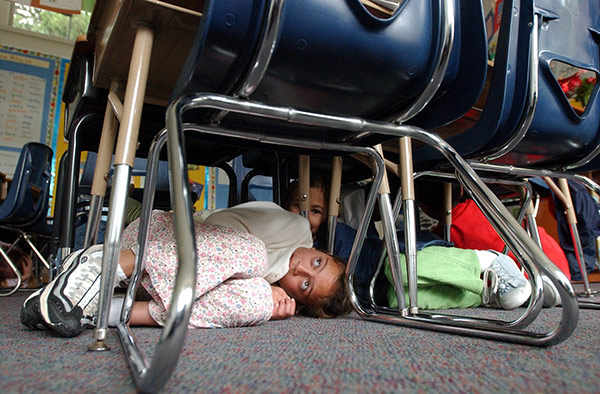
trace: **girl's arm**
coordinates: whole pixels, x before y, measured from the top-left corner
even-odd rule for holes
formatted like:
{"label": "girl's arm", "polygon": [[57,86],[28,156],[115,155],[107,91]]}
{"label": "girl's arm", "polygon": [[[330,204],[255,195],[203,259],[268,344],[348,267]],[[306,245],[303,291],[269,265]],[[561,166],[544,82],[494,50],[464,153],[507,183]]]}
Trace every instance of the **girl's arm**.
{"label": "girl's arm", "polygon": [[133,304],[131,312],[130,321],[130,326],[159,326],[155,320],[151,316],[149,312],[149,301],[138,301]]}

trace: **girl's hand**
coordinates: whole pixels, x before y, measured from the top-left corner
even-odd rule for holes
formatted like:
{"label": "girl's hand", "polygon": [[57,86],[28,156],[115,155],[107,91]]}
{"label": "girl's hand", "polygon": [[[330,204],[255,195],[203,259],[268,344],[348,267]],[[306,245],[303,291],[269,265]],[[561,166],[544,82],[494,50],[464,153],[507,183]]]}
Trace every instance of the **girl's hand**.
{"label": "girl's hand", "polygon": [[273,294],[273,301],[274,305],[271,320],[277,320],[284,319],[291,316],[295,315],[296,305],[295,300],[289,297],[281,287],[275,286],[271,286]]}

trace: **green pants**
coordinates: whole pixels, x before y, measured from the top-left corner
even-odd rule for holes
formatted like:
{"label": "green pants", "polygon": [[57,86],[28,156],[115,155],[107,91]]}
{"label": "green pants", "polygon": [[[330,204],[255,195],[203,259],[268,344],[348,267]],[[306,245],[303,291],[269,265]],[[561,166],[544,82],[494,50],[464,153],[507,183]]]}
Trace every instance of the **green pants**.
{"label": "green pants", "polygon": [[[481,295],[483,288],[483,282],[480,276],[481,269],[478,257],[473,250],[461,249],[450,247],[431,246],[417,252],[417,284],[418,291],[417,304],[420,309],[443,309],[476,307],[481,305],[482,300]],[[385,263],[385,274],[392,285],[388,290],[388,300],[391,307],[397,307],[398,303],[394,287],[389,261]],[[404,255],[400,255],[401,259],[402,273],[405,290],[406,301],[408,306],[407,275]]]}

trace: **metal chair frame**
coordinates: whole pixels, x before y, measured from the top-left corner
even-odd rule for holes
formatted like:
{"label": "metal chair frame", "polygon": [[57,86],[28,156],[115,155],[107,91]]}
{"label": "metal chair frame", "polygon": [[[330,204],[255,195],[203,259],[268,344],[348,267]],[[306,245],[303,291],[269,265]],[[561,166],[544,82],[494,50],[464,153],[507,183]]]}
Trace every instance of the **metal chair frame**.
{"label": "metal chair frame", "polygon": [[[304,150],[324,150],[334,152],[369,154],[377,168],[375,178],[357,234],[347,271],[353,305],[361,317],[369,320],[537,346],[547,346],[559,343],[568,338],[576,327],[578,316],[578,306],[570,284],[548,259],[470,167],[451,146],[439,138],[419,128],[386,122],[368,121],[362,118],[336,116],[262,104],[238,98],[216,94],[192,94],[180,97],[171,103],[167,111],[167,133],[172,200],[179,266],[172,303],[168,318],[155,352],[161,355],[150,362],[141,354],[127,326],[127,309],[131,301],[127,301],[118,329],[138,390],[152,392],[160,390],[170,377],[182,348],[194,298],[196,256],[185,156],[183,147],[184,131],[195,131],[208,136],[217,135],[233,139],[277,146],[292,146]],[[563,300],[561,325],[552,332],[541,334],[448,318],[420,313],[402,306],[399,313],[380,313],[360,304],[352,287],[354,271],[378,190],[383,178],[384,161],[372,148],[360,147],[360,140],[369,135],[377,135],[386,138],[401,138],[405,146],[414,138],[439,150],[454,168],[461,183],[471,191],[491,223],[534,275],[537,290],[542,287],[536,266],[551,278]],[[125,161],[119,161],[115,169],[103,258],[98,325],[94,333],[95,342],[90,348],[104,351],[108,318],[107,309],[111,299],[124,215],[124,203],[117,200],[127,191],[132,167]],[[181,124],[182,114],[191,108],[216,110],[218,115],[212,120],[219,120],[231,113],[257,118],[281,121],[291,125],[305,125],[345,131],[349,139],[341,141],[326,141],[307,138],[296,138],[230,129],[217,124],[199,125]],[[454,4],[452,0],[444,0],[443,5],[440,53],[429,85],[413,103],[395,117],[397,123],[407,120],[420,111],[434,95],[443,79],[453,41],[453,26]],[[269,16],[252,65],[238,95],[248,98],[263,76],[276,43],[282,0],[272,0],[269,4]],[[389,196],[380,193],[379,200],[388,248],[397,243]],[[132,61],[143,63],[149,49],[136,54],[137,42],[152,41],[152,32],[146,26],[139,26]],[[136,80],[145,81],[145,67],[132,64]],[[394,277],[401,275],[396,252],[391,255]],[[538,293],[531,309],[539,310],[541,303]],[[144,198],[143,216],[148,216],[149,204]],[[119,143],[130,131],[119,133]],[[137,271],[141,270],[141,263],[137,261]],[[126,102],[129,95],[129,88],[126,92]],[[143,89],[135,95],[143,95]],[[130,124],[120,128],[129,129]]]}
{"label": "metal chair frame", "polygon": [[[522,223],[525,217],[529,213],[528,208],[532,201],[532,188],[528,181],[520,180],[502,180],[486,178],[485,177],[480,179],[487,184],[500,184],[523,187],[524,191],[522,198],[522,205],[516,219],[518,223]],[[397,309],[382,306],[377,304],[376,297],[376,283],[383,267],[385,258],[388,254],[385,245],[382,249],[376,268],[369,285],[369,297],[370,307],[376,310],[387,312],[397,312]],[[539,311],[535,311],[528,307],[521,317],[510,322],[486,319],[475,319],[465,318],[465,320],[471,320],[475,322],[485,322],[493,326],[499,324],[506,327],[524,327],[533,321],[539,313]],[[453,174],[436,171],[425,171],[414,174],[414,179],[427,176],[435,178],[448,179],[456,179]],[[397,193],[393,208],[393,217],[398,219],[402,206],[402,195],[401,190]],[[444,228],[445,239],[450,242],[450,228]],[[529,303],[530,306],[534,304],[534,296],[540,293],[534,290],[533,295]],[[537,244],[541,249],[541,244],[539,241],[539,235],[536,237],[532,235]],[[531,280],[532,288],[535,289],[536,281]],[[503,252],[505,255],[509,247],[505,246]],[[537,234],[537,228],[535,228],[535,234]],[[450,213],[446,211],[446,216]],[[531,228],[527,229],[531,232]],[[456,318],[460,316],[452,316]]]}
{"label": "metal chair frame", "polygon": [[[449,145],[437,137],[415,127],[368,121],[357,118],[345,118],[305,112],[286,108],[263,105],[220,95],[202,94],[178,99],[168,110],[168,144],[171,174],[180,174],[178,179],[173,179],[174,220],[180,263],[171,310],[157,349],[161,357],[150,364],[140,355],[126,326],[126,314],[122,315],[122,321],[119,329],[123,343],[130,360],[136,383],[143,392],[162,387],[171,372],[183,343],[193,300],[196,256],[190,202],[186,186],[185,161],[182,146],[184,128],[196,130],[200,133],[226,135],[244,140],[259,140],[264,143],[290,145],[310,149],[366,153],[372,157],[378,169],[375,182],[367,202],[367,208],[361,222],[347,271],[354,307],[363,318],[370,320],[538,346],[546,346],[559,343],[568,338],[575,328],[578,316],[578,306],[570,283],[555,267],[468,165]],[[192,108],[213,108],[218,110],[279,119],[287,121],[359,132],[366,130],[395,137],[406,136],[420,140],[439,149],[455,168],[461,182],[473,191],[473,195],[492,224],[535,276],[537,288],[541,287],[536,265],[555,282],[563,301],[561,326],[549,333],[541,334],[500,327],[489,327],[478,322],[467,322],[438,315],[398,313],[389,314],[367,309],[359,303],[352,287],[352,280],[357,258],[375,200],[375,191],[379,189],[383,175],[383,159],[370,149],[306,139],[302,140],[229,130],[218,126],[182,125],[179,118],[183,111]],[[380,199],[380,208],[393,229],[391,206]],[[532,309],[541,308],[539,293]],[[387,234],[393,240],[395,234]]]}
{"label": "metal chair frame", "polygon": [[[600,186],[586,176],[557,170],[541,169],[534,169],[497,164],[473,162],[468,162],[475,170],[501,174],[511,176],[517,178],[529,178],[533,177],[544,178],[559,178],[559,181],[566,182],[567,178],[578,182],[596,193],[600,192]],[[580,308],[591,309],[600,309],[600,304],[588,301],[589,298],[595,295],[591,290],[585,269],[581,269],[582,276],[584,280],[584,292],[577,295]],[[583,256],[583,252],[576,223],[570,223],[570,229],[575,250],[577,256]],[[558,190],[564,194],[568,194],[568,185],[566,188],[562,187]],[[535,219],[531,216],[527,221],[535,224]],[[580,260],[580,266],[583,267],[582,263]]]}
{"label": "metal chair frame", "polygon": [[[183,343],[194,297],[196,256],[189,196],[185,187],[187,180],[182,146],[183,130],[194,130],[207,135],[217,134],[245,140],[259,141],[273,145],[292,145],[301,148],[345,152],[356,152],[368,154],[373,160],[377,168],[375,180],[369,196],[347,270],[353,303],[357,312],[365,319],[375,321],[531,345],[542,346],[557,344],[568,338],[575,328],[578,316],[578,308],[573,291],[567,279],[554,266],[464,160],[444,141],[418,128],[379,122],[371,122],[356,118],[347,118],[297,111],[290,108],[268,106],[225,96],[207,94],[180,98],[168,111],[168,146],[170,158],[181,158],[169,161],[172,174],[180,174],[178,179],[173,179],[174,222],[180,262],[171,310],[155,352],[162,355],[150,363],[140,352],[127,325],[128,311],[132,301],[132,289],[137,285],[134,280],[119,325],[120,337],[129,360],[136,384],[141,391],[155,391],[164,385],[174,367]],[[533,274],[538,288],[542,285],[537,272],[536,265],[553,280],[563,300],[562,319],[560,326],[552,332],[543,334],[517,330],[511,327],[492,326],[476,320],[466,321],[462,318],[455,319],[435,314],[386,313],[366,308],[358,302],[352,286],[352,279],[357,259],[357,251],[361,249],[367,226],[383,176],[384,161],[373,149],[306,139],[289,139],[284,137],[235,131],[212,125],[181,125],[179,115],[191,107],[198,108],[213,108],[222,111],[250,114],[295,122],[358,132],[368,130],[381,134],[393,136],[410,136],[440,149],[455,168],[461,182],[472,189],[473,196],[496,229],[523,260]],[[379,199],[380,209],[393,230],[391,206],[383,199]],[[542,307],[539,293],[531,309],[538,310]],[[149,205],[144,198],[143,218],[148,217]],[[140,237],[144,238],[143,231],[150,223],[144,222],[140,227]],[[143,258],[143,241],[140,241],[139,259]],[[136,264],[136,272],[141,272],[141,259]],[[394,233],[387,235],[395,241]],[[146,191],[151,192],[150,184]]]}
{"label": "metal chair frame", "polygon": [[[529,54],[527,92],[524,108],[514,128],[509,133],[501,132],[507,136],[502,144],[494,145],[493,140],[477,152],[467,152],[468,156],[478,161],[468,160],[472,167],[478,170],[513,175],[519,171],[519,177],[545,176],[547,174],[564,179],[569,177],[568,171],[574,171],[589,163],[598,155],[600,148],[594,147],[581,157],[571,162],[565,162],[553,166],[554,170],[533,169],[528,172],[525,167],[515,171],[509,154],[525,139],[534,119],[539,97],[539,78],[540,52],[539,45],[540,29],[544,29],[547,24],[558,18],[558,15],[549,10],[534,6],[529,43]],[[582,256],[581,245],[576,227],[571,224],[571,231],[578,257]],[[581,306],[587,308],[597,308],[596,304],[587,302],[580,298]],[[591,294],[586,275],[584,272],[585,294],[588,298]],[[456,146],[458,151],[462,151],[462,145],[465,141],[463,136],[459,135],[457,141],[461,141]],[[590,34],[597,39],[598,31],[589,27]],[[529,224],[529,228],[534,238],[536,233],[535,225]],[[535,219],[530,216],[529,222],[535,223]],[[452,144],[453,137],[449,140]]]}
{"label": "metal chair frame", "polygon": [[[196,265],[195,248],[190,249],[184,241],[178,240],[178,248],[180,254],[183,248],[195,254],[187,264],[180,260],[173,300],[173,305],[183,306],[175,310],[171,309],[169,313],[169,321],[165,326],[157,350],[162,355],[159,359],[155,358],[151,364],[140,351],[127,324],[129,319],[130,311],[143,267],[143,260],[147,235],[155,181],[155,163],[152,158],[157,157],[160,150],[167,138],[167,132],[163,131],[156,138],[149,161],[147,185],[145,189],[139,236],[139,249],[136,259],[136,265],[127,294],[118,328],[119,336],[128,356],[128,360],[137,386],[140,391],[154,391],[165,383],[175,366],[179,351],[183,343],[194,297],[192,293],[195,286],[194,282]],[[376,152],[369,148],[356,147],[340,144],[325,143],[318,141],[301,141],[290,139],[265,137],[264,142],[276,145],[286,145],[293,144],[298,147],[311,150],[335,150],[348,153],[363,153],[380,160]],[[185,125],[183,129],[223,135],[226,131],[208,129],[201,126]],[[367,204],[371,212],[376,200],[373,192]],[[176,224],[176,233],[185,232],[186,224],[182,225]],[[181,210],[181,206],[175,202],[174,210]],[[176,214],[174,223],[181,223],[180,219]],[[257,136],[245,135],[245,139],[253,139]],[[380,177],[374,183],[380,182]],[[239,136],[235,132],[231,134]]]}
{"label": "metal chair frame", "polygon": [[[412,326],[471,335],[532,345],[545,346],[559,343],[568,337],[575,327],[578,313],[577,305],[572,288],[562,273],[552,264],[524,230],[483,183],[466,161],[459,156],[453,148],[437,137],[415,127],[368,121],[356,118],[344,118],[304,112],[291,109],[264,105],[218,95],[205,94],[181,98],[176,102],[177,106],[168,111],[169,130],[179,129],[177,115],[189,108],[211,108],[269,117],[300,123],[359,132],[366,130],[370,130],[378,134],[399,137],[405,136],[417,139],[439,149],[450,162],[459,176],[459,181],[471,190],[474,198],[480,205],[484,213],[505,241],[519,257],[521,261],[533,274],[537,288],[541,289],[541,280],[537,275],[537,266],[552,279],[562,297],[564,295],[563,319],[559,328],[549,334],[526,333],[498,328],[481,328],[474,324],[442,318],[420,314],[411,315],[407,312],[401,311],[400,316],[390,316],[366,309],[353,297],[353,301],[358,313],[363,317],[370,320],[383,321]],[[275,143],[266,135],[252,135],[215,126],[193,126],[203,133],[223,133],[243,139],[259,139],[266,143]],[[348,280],[352,287],[352,276],[356,263],[356,253],[362,245],[365,223],[361,223],[348,267]],[[185,213],[180,214],[179,209],[185,209],[187,196],[184,194],[175,198],[174,212],[177,223],[191,223],[191,211],[189,222],[185,218]],[[187,259],[194,260],[189,247],[183,247],[180,255],[182,264]],[[177,143],[176,136],[169,135],[169,146],[171,157],[175,156],[173,143]],[[383,216],[392,215],[392,211],[380,199],[380,206]],[[185,234],[185,238],[179,240],[178,244],[189,244],[194,239]],[[171,167],[173,173],[178,173],[180,159]],[[537,301],[532,309],[542,308],[537,294]],[[179,225],[182,232],[189,228],[188,224]],[[389,216],[387,220],[393,229],[393,219]],[[293,142],[300,146],[300,140]],[[174,194],[178,193],[178,189],[174,189]],[[388,236],[393,239],[394,234]]]}

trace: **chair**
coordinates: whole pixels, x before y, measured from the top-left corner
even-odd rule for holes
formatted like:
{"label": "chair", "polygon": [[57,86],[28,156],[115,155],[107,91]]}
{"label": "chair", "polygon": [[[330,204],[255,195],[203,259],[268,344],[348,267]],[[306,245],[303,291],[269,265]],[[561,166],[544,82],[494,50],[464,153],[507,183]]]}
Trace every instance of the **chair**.
{"label": "chair", "polygon": [[[459,129],[447,135],[441,135],[465,158],[477,158],[489,151],[489,146],[499,147],[517,131],[527,126],[536,104],[537,92],[536,87],[537,73],[530,70],[537,70],[537,57],[532,54],[537,52],[537,29],[532,27],[537,21],[530,1],[512,0],[504,3],[496,54],[491,75],[489,90],[479,120],[470,128],[465,130]],[[428,169],[442,161],[442,154],[428,146],[415,150],[415,167]],[[408,123],[429,129],[443,126],[445,122],[431,122],[423,115]],[[426,107],[424,114],[429,114]]]}
{"label": "chair", "polygon": [[[575,111],[559,84],[557,75],[551,69],[555,61],[592,72],[596,81],[600,75],[600,50],[597,45],[600,40],[600,23],[598,19],[600,7],[596,2],[563,2],[552,0],[536,1],[536,11],[543,18],[539,38],[539,63],[538,104],[529,129],[515,147],[495,161],[499,163],[541,168],[568,169],[579,167],[598,154],[600,139],[600,103],[598,99],[598,87],[596,83],[584,111],[579,113]],[[548,143],[548,141],[564,141],[559,144]]]}
{"label": "chair", "polygon": [[21,283],[21,275],[7,254],[24,239],[48,270],[52,269],[35,245],[30,240],[30,233],[49,235],[49,229],[46,224],[46,218],[50,195],[50,186],[52,150],[44,144],[32,142],[24,145],[21,151],[15,172],[8,190],[7,196],[0,206],[0,227],[5,230],[19,233],[17,238],[6,251],[0,247],[0,253],[10,266],[17,276],[17,284],[10,292],[1,294],[3,296],[12,294],[18,289]]}
{"label": "chair", "polygon": [[[248,147],[266,146],[325,155],[360,153],[369,155],[377,169],[374,183],[369,195],[347,272],[350,286],[356,263],[356,251],[360,248],[378,193],[389,251],[396,238],[390,204],[385,192],[380,194],[384,163],[382,157],[370,146],[381,140],[396,138],[414,138],[439,149],[482,204],[487,215],[515,249],[528,261],[538,263],[554,277],[549,261],[456,151],[441,139],[421,129],[387,121],[393,119],[399,122],[413,117],[431,101],[443,81],[449,62],[454,33],[454,1],[433,2],[405,1],[390,20],[372,17],[358,1],[340,1],[282,4],[276,0],[265,2],[206,2],[199,33],[167,110],[167,132],[157,137],[155,150],[167,138],[170,161],[172,201],[175,216],[179,263],[176,286],[169,317],[155,353],[162,355],[149,363],[138,349],[127,322],[137,278],[132,280],[118,329],[138,388],[143,391],[157,391],[163,386],[173,369],[183,342],[194,296],[195,252],[185,165],[184,132],[195,132],[207,140],[218,139],[223,143]],[[403,310],[402,314],[383,316],[365,308],[353,297],[356,311],[366,319],[533,345],[546,346],[561,342],[571,334],[577,321],[577,306],[572,303],[572,290],[568,284],[561,283],[560,291],[565,300],[562,326],[548,334],[522,332],[495,322],[458,321],[447,324],[447,320]],[[114,250],[118,250],[118,226],[111,230],[109,217],[109,231],[115,231],[105,250],[100,298],[100,305],[107,305],[112,295]],[[136,273],[140,273],[150,202],[144,199]],[[97,348],[105,349],[106,311],[101,308],[95,335]],[[158,163],[154,152],[149,163]],[[364,117],[376,118],[381,121],[368,121]],[[364,74],[365,66],[372,71]]]}
{"label": "chair", "polygon": [[[498,44],[498,53],[494,63],[490,90],[480,118],[472,128],[446,138],[459,152],[468,159],[523,167],[562,170],[581,168],[598,154],[598,113],[597,86],[593,89],[585,112],[577,114],[567,99],[551,69],[551,63],[558,61],[598,74],[600,65],[597,42],[600,27],[595,17],[600,12],[596,3],[562,2],[550,1],[536,2],[535,7],[525,0],[505,4]],[[426,167],[441,157],[431,149],[427,148],[418,151],[416,166]],[[415,122],[419,126],[430,128],[432,126]],[[515,6],[518,12],[509,12]],[[579,8],[586,17],[580,17]],[[566,142],[556,145],[557,140]]]}
{"label": "chair", "polygon": [[[573,2],[541,1],[536,3],[536,11],[542,20],[539,42],[539,75],[537,108],[531,119],[530,126],[498,154],[483,156],[486,160],[493,159],[493,165],[481,165],[481,169],[501,173],[509,173],[513,176],[542,177],[549,180],[550,176],[559,178],[559,186],[551,185],[567,202],[570,198],[566,179],[572,179],[584,184],[590,189],[598,191],[598,186],[590,180],[575,174],[581,171],[597,168],[600,142],[600,102],[598,98],[598,87],[596,83],[591,92],[584,111],[576,112],[561,88],[556,73],[552,70],[553,62],[581,69],[593,74],[597,82],[600,70],[600,52],[598,48],[600,25],[597,18],[600,13],[600,7],[594,2],[583,3]],[[571,229],[575,248],[579,250],[578,256],[582,256],[580,243],[574,213],[569,213]],[[593,296],[584,273],[585,291],[583,297]],[[580,307],[598,308],[594,303],[587,303],[584,298],[580,298]],[[579,17],[580,12],[586,17]]]}
{"label": "chair", "polygon": [[[518,13],[510,13],[511,6],[504,5],[503,26],[511,19],[518,21],[518,34],[501,31],[498,47],[500,51],[495,63],[490,91],[480,119],[470,130],[447,139],[462,155],[471,159],[470,163],[473,168],[489,176],[498,175],[504,178],[553,177],[574,179],[598,191],[598,185],[574,172],[595,168],[598,162],[600,127],[598,92],[597,86],[592,90],[585,111],[577,113],[568,101],[551,67],[555,61],[592,72],[597,78],[599,69],[598,32],[599,6],[593,2],[538,1],[532,9],[530,2],[521,2]],[[425,147],[415,153],[418,168],[426,168],[439,163],[439,154]],[[572,222],[572,229],[575,241],[579,240],[576,227]],[[512,78],[508,67],[519,74]],[[581,306],[597,307],[580,301]],[[532,34],[529,39],[526,34],[530,29]],[[520,97],[528,97],[524,103]],[[533,29],[527,27],[530,22]]]}

